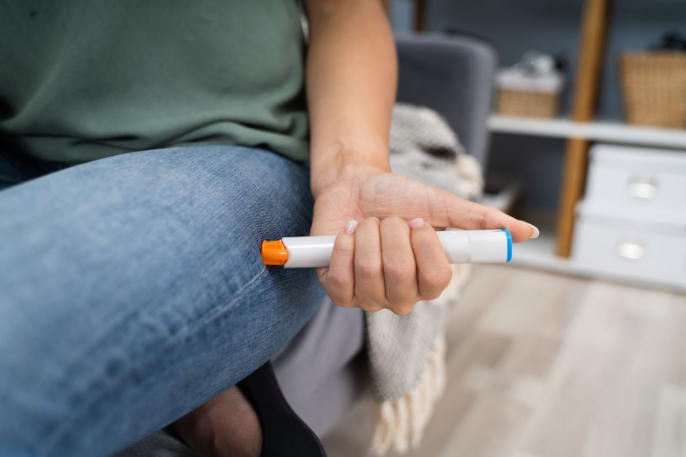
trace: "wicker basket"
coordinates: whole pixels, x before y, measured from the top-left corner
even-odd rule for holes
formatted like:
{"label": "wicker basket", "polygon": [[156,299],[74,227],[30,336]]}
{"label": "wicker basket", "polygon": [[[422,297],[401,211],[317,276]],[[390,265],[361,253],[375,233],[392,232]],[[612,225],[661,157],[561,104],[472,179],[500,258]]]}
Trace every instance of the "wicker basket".
{"label": "wicker basket", "polygon": [[631,124],[671,128],[686,128],[686,52],[670,51],[648,52],[624,53],[619,57],[620,76],[627,120]]}
{"label": "wicker basket", "polygon": [[502,115],[547,118],[552,118],[557,116],[559,107],[559,101],[560,97],[559,93],[524,91],[500,88],[498,91],[497,108],[497,113]]}

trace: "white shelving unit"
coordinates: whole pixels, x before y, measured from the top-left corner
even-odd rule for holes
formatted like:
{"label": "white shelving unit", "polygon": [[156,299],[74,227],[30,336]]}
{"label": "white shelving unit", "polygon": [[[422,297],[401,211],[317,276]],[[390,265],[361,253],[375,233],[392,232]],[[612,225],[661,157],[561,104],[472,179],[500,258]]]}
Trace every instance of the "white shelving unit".
{"label": "white shelving unit", "polygon": [[489,118],[488,125],[492,132],[561,138],[578,138],[611,143],[649,146],[678,149],[686,149],[686,130],[667,129],[632,126],[621,122],[600,120],[587,123],[574,122],[567,119],[539,119],[494,115]]}
{"label": "white shelving unit", "polygon": [[[578,138],[609,143],[676,149],[686,151],[686,130],[680,130],[640,127],[633,126],[614,121],[595,121],[587,123],[574,122],[567,119],[538,119],[492,115],[487,123],[491,132],[566,139]],[[604,279],[686,292],[686,286],[649,281],[637,276],[577,266],[572,259],[559,258],[555,253],[555,228],[539,224],[541,235],[538,239],[514,246],[512,263],[523,266],[585,277],[595,277]]]}

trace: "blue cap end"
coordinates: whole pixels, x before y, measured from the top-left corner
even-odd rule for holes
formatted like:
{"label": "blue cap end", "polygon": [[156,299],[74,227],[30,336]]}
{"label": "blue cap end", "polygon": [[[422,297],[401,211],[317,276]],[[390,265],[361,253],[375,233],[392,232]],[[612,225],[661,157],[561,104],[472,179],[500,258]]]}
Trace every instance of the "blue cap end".
{"label": "blue cap end", "polygon": [[506,233],[507,241],[507,258],[506,262],[510,262],[510,261],[512,257],[512,238],[510,232],[506,229],[501,229]]}

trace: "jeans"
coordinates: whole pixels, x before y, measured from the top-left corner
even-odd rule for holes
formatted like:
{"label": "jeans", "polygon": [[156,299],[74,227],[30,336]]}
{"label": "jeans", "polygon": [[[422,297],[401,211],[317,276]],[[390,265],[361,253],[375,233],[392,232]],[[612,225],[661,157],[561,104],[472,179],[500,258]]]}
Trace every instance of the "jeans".
{"label": "jeans", "polygon": [[107,456],[160,429],[244,378],[276,354],[310,319],[325,296],[314,271],[264,266],[259,253],[261,240],[308,234],[313,206],[308,169],[267,151],[229,146],[195,146],[130,153],[69,168],[0,191],[0,457],[47,456]]}

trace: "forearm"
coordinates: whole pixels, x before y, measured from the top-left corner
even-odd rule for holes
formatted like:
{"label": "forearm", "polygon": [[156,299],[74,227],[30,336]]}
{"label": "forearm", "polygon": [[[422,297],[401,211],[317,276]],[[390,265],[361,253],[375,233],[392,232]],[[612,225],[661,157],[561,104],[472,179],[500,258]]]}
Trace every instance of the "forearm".
{"label": "forearm", "polygon": [[397,65],[393,37],[380,1],[370,0],[309,0],[306,4],[310,26],[310,45],[307,61],[307,82],[308,104],[311,122],[311,151],[312,189],[315,196],[349,167],[370,166],[389,171],[388,142],[391,116],[397,81]]}

